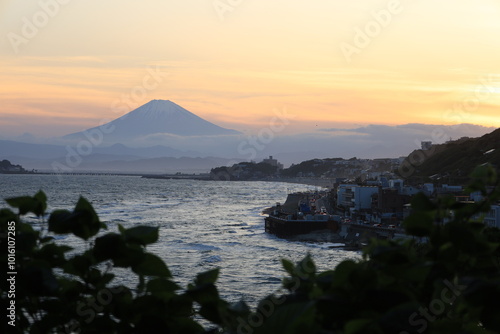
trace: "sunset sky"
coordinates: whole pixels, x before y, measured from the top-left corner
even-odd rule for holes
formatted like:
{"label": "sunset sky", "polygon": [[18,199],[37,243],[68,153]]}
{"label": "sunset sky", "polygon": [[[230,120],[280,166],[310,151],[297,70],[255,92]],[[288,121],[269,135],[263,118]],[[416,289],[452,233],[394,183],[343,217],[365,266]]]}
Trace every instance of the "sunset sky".
{"label": "sunset sky", "polygon": [[322,128],[352,128],[373,124],[393,125],[410,123],[445,124],[467,123],[500,127],[500,0],[403,0],[399,1],[357,0],[353,1],[337,0],[105,0],[52,0],[30,1],[0,0],[0,137],[15,136],[28,132],[38,136],[58,136],[96,126],[105,119],[114,119],[152,99],[167,99],[216,124],[242,131],[255,131],[268,125],[276,110],[286,110],[293,120],[289,132],[307,132]]}

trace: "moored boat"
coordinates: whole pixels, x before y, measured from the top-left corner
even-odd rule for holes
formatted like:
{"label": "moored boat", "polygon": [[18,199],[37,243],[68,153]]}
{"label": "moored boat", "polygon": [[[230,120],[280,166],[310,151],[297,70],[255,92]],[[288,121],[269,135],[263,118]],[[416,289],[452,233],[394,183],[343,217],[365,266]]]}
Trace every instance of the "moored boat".
{"label": "moored boat", "polygon": [[338,222],[334,221],[329,215],[316,214],[318,215],[307,215],[301,219],[298,217],[294,219],[293,215],[280,216],[270,215],[265,218],[265,228],[266,232],[280,236],[291,236],[311,233],[312,232],[322,231],[336,233],[339,229]]}
{"label": "moored boat", "polygon": [[295,193],[289,194],[284,205],[278,204],[266,212],[269,216],[265,218],[265,231],[272,234],[282,237],[287,237],[324,231],[328,233],[337,233],[340,228],[339,223],[340,217],[328,214],[325,205],[326,203],[324,199],[325,194],[316,192],[314,193]]}

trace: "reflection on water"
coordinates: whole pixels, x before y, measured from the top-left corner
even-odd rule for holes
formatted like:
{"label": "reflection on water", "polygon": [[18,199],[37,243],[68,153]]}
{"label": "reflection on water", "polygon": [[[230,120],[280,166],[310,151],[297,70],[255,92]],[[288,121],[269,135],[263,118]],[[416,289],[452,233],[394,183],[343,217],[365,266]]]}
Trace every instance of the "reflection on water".
{"label": "reflection on water", "polygon": [[[184,286],[194,278],[196,273],[218,267],[222,270],[217,284],[223,298],[230,301],[244,300],[254,305],[257,300],[279,289],[283,275],[280,259],[285,258],[297,261],[310,252],[320,270],[332,269],[343,259],[360,257],[357,253],[328,248],[329,243],[293,242],[277,238],[264,232],[264,222],[261,210],[277,202],[284,202],[287,192],[308,190],[316,187],[281,183],[255,182],[220,182],[181,180],[156,180],[127,176],[66,176],[61,179],[48,175],[0,175],[0,189],[2,208],[6,205],[2,198],[24,195],[32,195],[40,189],[45,191],[49,200],[49,209],[72,209],[80,194],[88,199],[94,206],[101,219],[108,224],[108,231],[116,231],[118,224],[128,227],[139,225],[160,226],[160,239],[156,244],[150,245],[148,249],[163,258],[171,270],[177,282]],[[82,247],[83,243],[76,238],[64,237],[65,241],[76,247]],[[122,280],[132,283],[133,277],[121,275]],[[33,223],[39,227],[40,222]]]}

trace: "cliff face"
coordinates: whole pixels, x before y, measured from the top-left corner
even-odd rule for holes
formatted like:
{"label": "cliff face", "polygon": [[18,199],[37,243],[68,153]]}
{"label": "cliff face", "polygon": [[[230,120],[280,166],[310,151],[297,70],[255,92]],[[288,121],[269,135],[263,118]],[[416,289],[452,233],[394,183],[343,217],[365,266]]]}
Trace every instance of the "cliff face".
{"label": "cliff face", "polygon": [[441,180],[445,183],[463,183],[467,181],[469,174],[473,171],[476,166],[487,163],[490,163],[498,169],[500,166],[500,129],[496,130],[479,138],[465,138],[439,145],[434,145],[428,150],[417,150],[412,152],[407,158],[403,164],[405,167],[403,171],[400,170],[400,174],[409,179],[418,179],[423,180],[428,179]]}

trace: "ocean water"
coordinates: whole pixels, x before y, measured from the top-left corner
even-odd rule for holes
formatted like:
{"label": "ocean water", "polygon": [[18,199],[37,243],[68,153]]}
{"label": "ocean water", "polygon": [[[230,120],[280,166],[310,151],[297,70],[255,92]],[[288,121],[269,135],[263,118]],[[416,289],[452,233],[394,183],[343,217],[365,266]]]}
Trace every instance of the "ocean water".
{"label": "ocean water", "polygon": [[[41,188],[48,196],[49,211],[56,209],[72,209],[81,194],[92,203],[102,221],[107,223],[109,232],[117,231],[119,223],[127,228],[139,225],[160,226],[160,238],[156,244],[148,246],[148,250],[158,255],[166,262],[174,276],[174,280],[184,287],[195,278],[196,273],[219,267],[221,272],[217,285],[222,297],[231,302],[243,300],[253,306],[262,298],[272,293],[281,293],[281,281],[285,274],[280,261],[283,257],[296,262],[310,253],[321,271],[333,268],[344,259],[359,258],[359,253],[330,248],[330,242],[292,241],[278,238],[264,232],[264,218],[261,211],[277,202],[284,202],[288,192],[318,189],[311,186],[284,183],[266,182],[219,182],[184,180],[158,180],[129,176],[64,176],[60,178],[50,175],[0,175],[0,207],[5,207],[4,198],[26,195],[33,195]],[[81,250],[87,245],[75,237],[61,237],[61,241]],[[119,280],[131,285],[136,283],[136,277],[116,269]],[[36,228],[42,229],[44,224],[33,216],[27,217]]]}

